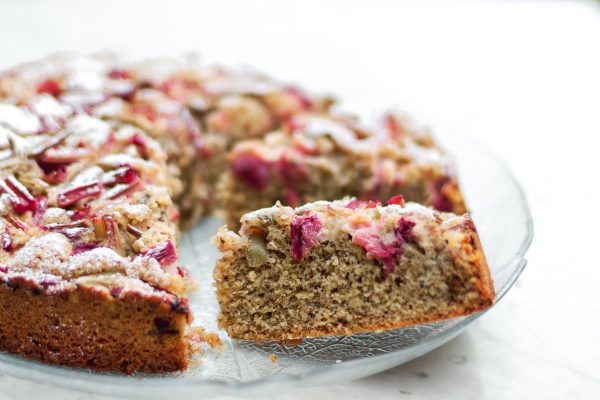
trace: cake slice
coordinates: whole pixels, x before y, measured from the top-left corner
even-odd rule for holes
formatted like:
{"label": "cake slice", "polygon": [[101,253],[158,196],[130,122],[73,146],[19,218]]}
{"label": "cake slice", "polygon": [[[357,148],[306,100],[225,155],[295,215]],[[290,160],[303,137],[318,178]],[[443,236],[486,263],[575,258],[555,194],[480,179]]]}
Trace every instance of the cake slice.
{"label": "cake slice", "polygon": [[20,105],[0,102],[0,350],[51,363],[95,369],[127,372],[161,372],[181,370],[188,365],[194,330],[190,325],[192,318],[185,295],[193,286],[185,267],[179,264],[176,246],[179,234],[177,224],[179,215],[170,197],[173,180],[166,172],[166,156],[160,145],[139,128],[124,124],[110,124],[92,116],[80,113],[49,95],[39,95]]}
{"label": "cake slice", "polygon": [[398,195],[385,206],[373,201],[343,200],[331,202],[319,201],[296,208],[277,205],[247,214],[242,218],[239,234],[222,227],[213,240],[223,254],[215,269],[215,283],[221,310],[218,324],[233,338],[257,340],[285,340],[391,329],[456,317],[483,310],[492,305],[494,298],[494,288],[475,226],[469,216],[436,211],[414,203],[405,203]]}
{"label": "cake slice", "polygon": [[368,130],[352,118],[312,113],[294,115],[280,130],[273,132],[262,138],[238,142],[228,155],[230,167],[218,185],[227,224],[233,229],[239,228],[239,219],[245,213],[281,202],[292,207],[308,202],[319,200],[336,200],[350,195],[363,200],[381,201],[400,193],[408,200],[430,205],[441,211],[450,211],[461,214],[466,211],[465,204],[457,183],[451,159],[435,144],[430,135],[420,129],[412,128],[407,120],[392,114],[386,116],[384,126]]}

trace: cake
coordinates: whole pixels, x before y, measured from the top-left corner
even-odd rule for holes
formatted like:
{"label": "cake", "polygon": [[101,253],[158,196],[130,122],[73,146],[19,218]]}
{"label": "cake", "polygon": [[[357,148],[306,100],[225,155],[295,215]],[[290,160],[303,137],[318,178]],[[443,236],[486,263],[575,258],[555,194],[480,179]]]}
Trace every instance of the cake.
{"label": "cake", "polygon": [[459,214],[466,212],[465,204],[456,180],[451,159],[438,147],[428,133],[412,126],[409,120],[396,114],[387,114],[381,127],[368,129],[355,120],[345,116],[314,113],[299,113],[288,119],[281,129],[260,138],[238,142],[229,153],[228,158],[230,167],[221,179],[219,190],[227,224],[233,229],[238,228],[241,216],[254,210],[273,205],[276,201],[294,207],[304,203],[319,200],[336,200],[348,195],[363,200],[384,201],[400,192],[407,200],[429,205],[441,211],[450,211]]}
{"label": "cake", "polygon": [[190,328],[192,317],[184,294],[194,285],[187,277],[187,270],[179,264],[176,248],[179,233],[177,225],[179,214],[170,197],[174,182],[167,172],[167,156],[158,143],[137,127],[126,124],[111,124],[62,104],[49,94],[40,94],[19,105],[6,103],[0,105],[0,350],[51,363],[103,370],[161,372],[183,369],[187,365],[193,336],[198,332]]}
{"label": "cake", "polygon": [[294,209],[280,204],[243,215],[239,234],[223,227],[213,240],[223,254],[215,269],[216,294],[221,307],[218,323],[231,337],[240,339],[289,341],[311,337],[349,334],[391,329],[456,317],[483,310],[493,304],[494,290],[486,260],[474,224],[469,216],[436,211],[415,203],[404,203],[400,196],[395,196],[386,206],[377,202],[352,199],[331,202],[317,201]]}
{"label": "cake", "polygon": [[107,53],[88,56],[73,54],[60,54],[37,61],[17,66],[0,74],[0,97],[21,101],[43,93],[51,95],[64,104],[106,120],[131,123],[143,129],[160,144],[167,154],[170,174],[178,178],[180,184],[173,188],[173,199],[178,205],[184,224],[189,227],[200,217],[210,212],[214,201],[214,187],[226,165],[226,151],[237,141],[260,136],[279,127],[290,116],[303,111],[326,112],[332,102],[331,98],[313,96],[295,86],[274,80],[258,72],[246,69],[234,70],[202,63],[195,57],[140,59]]}
{"label": "cake", "polygon": [[[396,114],[388,114],[377,127],[365,127],[355,118],[330,110],[332,101],[254,72],[206,65],[192,58],[141,60],[107,54],[90,56],[58,55],[0,72],[0,350],[49,363],[106,371],[159,373],[184,370],[203,341],[215,345],[219,338],[193,325],[187,297],[197,286],[178,256],[180,229],[190,227],[202,216],[222,212],[231,230],[242,224],[241,236],[222,228],[216,242],[225,253],[216,270],[219,300],[223,310],[219,321],[233,337],[281,339],[396,327],[474,312],[491,304],[493,291],[474,227],[466,212],[451,161],[430,135]],[[386,293],[397,295],[397,289],[425,257],[456,257],[444,291],[431,294],[436,310],[415,309],[414,316],[399,312],[372,322],[357,314],[313,326],[309,333],[291,319],[289,330],[264,325],[273,318],[267,308],[290,301],[283,292],[264,294],[255,279],[285,266],[284,277],[306,263],[330,274],[337,245],[354,258],[338,263],[363,263],[367,275],[329,278],[347,283],[353,279],[373,285],[381,301]],[[375,213],[390,217],[405,213],[416,234],[402,240],[402,250],[393,250],[394,257],[382,259],[377,250],[362,251],[350,232],[330,243],[322,242],[322,232],[337,232],[348,218],[376,218]],[[440,211],[416,205],[381,207],[380,201],[399,194]],[[431,238],[442,247],[433,250],[416,245],[427,240],[421,229],[431,229]],[[282,206],[255,212],[278,202],[294,207],[310,203],[296,210]],[[272,302],[263,309],[247,309],[268,298]],[[316,256],[333,257],[316,266]],[[442,239],[461,241],[461,246],[444,243]],[[325,203],[348,196],[356,199]],[[277,284],[263,276],[265,285]],[[340,290],[332,297],[349,295]],[[326,319],[327,306],[319,315]]]}

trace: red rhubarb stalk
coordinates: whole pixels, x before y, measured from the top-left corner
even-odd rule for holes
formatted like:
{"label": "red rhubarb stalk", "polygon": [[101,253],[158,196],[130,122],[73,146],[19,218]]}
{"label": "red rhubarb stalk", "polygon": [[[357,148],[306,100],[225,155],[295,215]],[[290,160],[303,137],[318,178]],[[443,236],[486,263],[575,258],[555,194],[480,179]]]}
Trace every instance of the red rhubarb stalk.
{"label": "red rhubarb stalk", "polygon": [[70,205],[80,200],[91,197],[97,197],[101,194],[102,190],[102,184],[99,180],[70,189],[57,195],[57,204],[61,207],[65,207]]}

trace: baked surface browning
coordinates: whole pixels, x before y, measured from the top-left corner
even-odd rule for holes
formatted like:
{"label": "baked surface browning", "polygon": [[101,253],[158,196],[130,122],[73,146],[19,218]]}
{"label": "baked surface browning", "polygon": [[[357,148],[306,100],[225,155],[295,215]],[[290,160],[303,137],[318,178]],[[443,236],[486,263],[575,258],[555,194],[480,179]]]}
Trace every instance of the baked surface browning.
{"label": "baked surface browning", "polygon": [[118,299],[112,297],[107,291],[86,287],[71,288],[57,292],[44,290],[33,283],[20,280],[14,280],[0,284],[0,349],[32,359],[54,364],[85,368],[101,371],[121,371],[125,373],[142,372],[161,372],[185,369],[188,364],[188,344],[185,338],[188,323],[191,322],[191,315],[185,306],[170,302],[159,296],[147,296],[131,293]]}

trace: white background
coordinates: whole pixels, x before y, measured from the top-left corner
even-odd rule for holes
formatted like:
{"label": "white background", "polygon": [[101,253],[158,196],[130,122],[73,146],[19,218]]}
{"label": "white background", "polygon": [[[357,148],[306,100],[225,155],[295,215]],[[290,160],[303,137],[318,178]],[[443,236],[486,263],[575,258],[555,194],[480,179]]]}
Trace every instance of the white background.
{"label": "white background", "polygon": [[[4,0],[0,2],[0,68],[60,50],[93,51],[107,49],[157,55],[197,51],[211,59],[229,63],[242,62],[314,90],[334,92],[345,101],[345,108],[370,112],[394,105],[412,113],[418,120],[434,127],[441,124],[478,138],[500,154],[526,189],[534,217],[536,236],[528,256],[529,265],[511,292],[492,310],[451,343],[419,359],[375,376],[350,383],[303,389],[282,394],[282,398],[335,398],[480,399],[581,399],[600,398],[600,211],[600,153],[600,2],[488,1],[484,2],[312,1],[162,1],[46,1]],[[0,398],[26,394],[4,378],[0,378]],[[50,390],[42,398],[53,397]]]}

